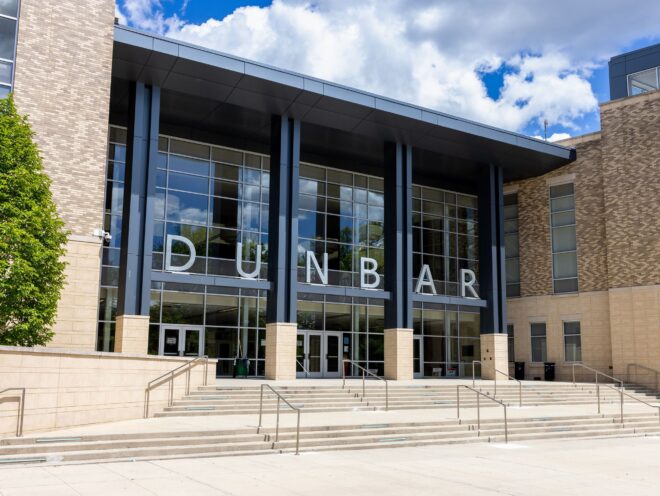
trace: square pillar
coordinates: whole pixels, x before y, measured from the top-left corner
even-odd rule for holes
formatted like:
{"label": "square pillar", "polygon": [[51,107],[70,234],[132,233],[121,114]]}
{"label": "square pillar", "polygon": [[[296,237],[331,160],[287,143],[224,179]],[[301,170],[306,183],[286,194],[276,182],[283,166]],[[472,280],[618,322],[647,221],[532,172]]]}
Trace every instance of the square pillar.
{"label": "square pillar", "polygon": [[137,355],[148,355],[149,316],[133,315],[122,315],[116,317],[115,340],[114,348],[115,352]]}
{"label": "square pillar", "polygon": [[403,328],[384,329],[384,364],[385,378],[389,380],[413,380],[413,329]]}
{"label": "square pillar", "polygon": [[296,377],[296,349],[297,327],[296,323],[281,323],[268,323],[266,326],[266,342],[265,373],[266,379],[277,380],[294,380]]}
{"label": "square pillar", "polygon": [[490,333],[488,334],[481,334],[480,339],[481,355],[480,359],[482,364],[481,369],[481,378],[490,380],[507,381],[508,379],[505,375],[496,373],[495,370],[499,370],[505,374],[509,374],[508,351],[507,333]]}

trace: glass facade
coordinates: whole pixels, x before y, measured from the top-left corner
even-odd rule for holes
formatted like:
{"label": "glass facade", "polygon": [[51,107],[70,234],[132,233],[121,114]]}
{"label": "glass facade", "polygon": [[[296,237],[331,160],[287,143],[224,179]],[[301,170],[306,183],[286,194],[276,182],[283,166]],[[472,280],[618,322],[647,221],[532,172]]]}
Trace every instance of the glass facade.
{"label": "glass facade", "polygon": [[[477,197],[429,187],[414,185],[412,206],[413,214],[413,273],[415,277],[414,288],[417,283],[416,279],[424,265],[428,265],[433,279],[436,292],[441,295],[459,295],[459,275],[461,269],[471,269],[479,278],[478,222]],[[423,288],[426,293],[433,291],[427,286]],[[478,293],[478,284],[474,285]]]}
{"label": "glass facade", "polygon": [[19,9],[19,0],[0,0],[0,98],[5,98],[12,90],[14,70]]}
{"label": "glass facade", "polygon": [[551,234],[552,240],[553,273],[554,293],[578,292],[578,276],[577,259],[575,202],[574,185],[570,183],[550,187]]}
{"label": "glass facade", "polygon": [[[323,268],[323,254],[327,252],[328,268],[328,285],[360,287],[360,258],[367,257],[377,261],[380,278],[379,290],[384,288],[384,203],[383,180],[376,177],[308,164],[301,164],[299,184],[298,240],[298,282],[307,282],[307,251],[313,252],[319,264]],[[321,283],[319,272],[311,269],[309,283]]]}
{"label": "glass facade", "polygon": [[627,76],[628,82],[628,95],[632,96],[656,90],[660,88],[660,67],[655,67],[653,68],[647,69]]}
{"label": "glass facade", "polygon": [[518,200],[517,193],[504,195],[504,210],[503,214],[504,218],[506,278],[507,297],[511,297],[520,296],[520,264],[518,222]]}
{"label": "glass facade", "polygon": [[[267,279],[270,162],[264,155],[165,136],[159,136],[153,223],[154,230],[150,314],[149,353],[190,356],[203,353],[219,360],[217,375],[228,376],[237,374],[237,362],[245,363],[238,375],[261,376],[265,370],[265,335],[267,290],[239,288],[225,282],[190,284],[167,282],[170,273],[231,278],[246,277],[244,273],[255,273],[250,279]],[[300,165],[298,224],[298,281],[301,285],[297,303],[298,345],[298,371],[316,377],[340,377],[341,358],[347,358],[379,374],[384,374],[384,301],[364,291],[364,297],[319,293],[318,284],[360,290],[360,258],[374,259],[380,279],[377,289],[385,289],[384,256],[385,201],[383,179],[368,175],[305,163]],[[470,269],[479,274],[477,197],[415,184],[413,203],[414,269],[416,277],[423,265],[429,265],[437,295],[458,295],[460,269]],[[480,357],[479,311],[476,307],[414,302],[414,332],[418,346],[419,375],[453,377],[471,373],[471,362]],[[105,209],[105,229],[113,236],[103,247],[98,338],[98,350],[113,351],[117,301],[126,154],[126,130],[115,126],[110,128]],[[237,267],[237,244],[243,245],[240,272]],[[311,264],[308,252],[314,253],[315,263]]]}

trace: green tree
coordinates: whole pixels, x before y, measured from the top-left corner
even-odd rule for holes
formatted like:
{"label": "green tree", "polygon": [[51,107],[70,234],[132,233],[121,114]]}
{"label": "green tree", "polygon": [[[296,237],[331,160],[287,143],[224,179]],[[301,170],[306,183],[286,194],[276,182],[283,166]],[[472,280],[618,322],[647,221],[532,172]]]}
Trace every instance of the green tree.
{"label": "green tree", "polygon": [[18,114],[11,96],[0,101],[0,345],[28,346],[43,345],[49,342],[53,335],[51,328],[56,317],[57,305],[65,279],[63,258],[67,236],[63,223],[57,214],[50,190],[50,180],[44,171],[38,149],[33,140],[33,133],[27,118]]}

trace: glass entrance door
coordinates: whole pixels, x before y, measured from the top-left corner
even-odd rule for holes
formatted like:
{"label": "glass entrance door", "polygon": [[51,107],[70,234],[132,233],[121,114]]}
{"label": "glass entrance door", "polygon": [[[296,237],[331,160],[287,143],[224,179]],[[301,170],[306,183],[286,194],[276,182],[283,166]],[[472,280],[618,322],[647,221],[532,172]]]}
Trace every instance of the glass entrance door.
{"label": "glass entrance door", "polygon": [[164,324],[161,326],[159,340],[159,354],[167,356],[181,356],[192,357],[203,356],[204,352],[204,331],[201,327]]}
{"label": "glass entrance door", "polygon": [[341,360],[342,356],[341,349],[341,341],[342,337],[341,333],[333,333],[325,332],[325,364],[324,377],[339,377],[341,373]]}
{"label": "glass entrance door", "polygon": [[296,357],[298,362],[296,366],[297,376],[301,378],[308,377],[312,378],[327,377],[340,377],[341,373],[341,333],[304,331],[297,335],[297,347]]}
{"label": "glass entrance door", "polygon": [[413,336],[413,369],[415,378],[423,378],[423,355],[422,336]]}

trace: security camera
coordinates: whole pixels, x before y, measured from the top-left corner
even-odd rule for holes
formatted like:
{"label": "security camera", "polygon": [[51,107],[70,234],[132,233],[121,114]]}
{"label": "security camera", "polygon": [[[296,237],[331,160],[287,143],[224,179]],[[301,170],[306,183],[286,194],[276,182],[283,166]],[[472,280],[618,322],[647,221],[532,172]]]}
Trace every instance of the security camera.
{"label": "security camera", "polygon": [[111,234],[108,232],[102,229],[95,229],[93,233],[93,234],[101,239],[106,242],[110,242],[112,238]]}

